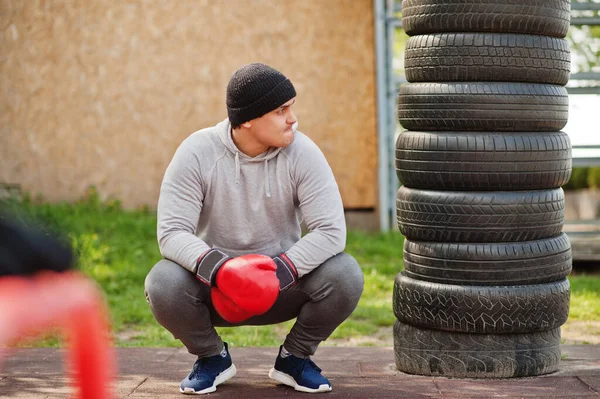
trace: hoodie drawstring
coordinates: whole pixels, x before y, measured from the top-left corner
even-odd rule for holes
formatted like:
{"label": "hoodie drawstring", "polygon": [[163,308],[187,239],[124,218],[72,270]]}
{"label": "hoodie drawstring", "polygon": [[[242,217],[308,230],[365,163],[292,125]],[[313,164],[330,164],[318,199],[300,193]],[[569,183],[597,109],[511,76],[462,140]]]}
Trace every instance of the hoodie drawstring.
{"label": "hoodie drawstring", "polygon": [[265,168],[264,167],[265,173],[265,189],[266,195],[269,199],[271,196],[270,185],[269,180],[269,176],[268,161],[266,158],[264,162]]}
{"label": "hoodie drawstring", "polygon": [[[266,197],[271,198],[271,192],[270,188],[269,175],[268,161],[266,158],[264,161],[264,171],[265,189]],[[241,170],[240,167],[239,155],[239,151],[235,151],[235,184],[239,184]]]}
{"label": "hoodie drawstring", "polygon": [[239,185],[240,171],[239,152],[240,151],[236,151],[235,156],[235,183]]}

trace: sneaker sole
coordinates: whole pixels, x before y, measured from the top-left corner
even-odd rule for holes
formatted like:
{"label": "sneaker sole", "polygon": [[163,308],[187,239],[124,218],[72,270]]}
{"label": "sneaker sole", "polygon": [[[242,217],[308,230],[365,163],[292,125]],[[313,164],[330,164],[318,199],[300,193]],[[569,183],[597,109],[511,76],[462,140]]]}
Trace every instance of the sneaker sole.
{"label": "sneaker sole", "polygon": [[272,379],[281,383],[292,387],[296,390],[302,392],[310,393],[314,393],[327,392],[332,391],[332,386],[325,384],[320,385],[319,388],[314,389],[303,386],[297,384],[293,377],[287,374],[272,368],[269,372],[268,376]]}
{"label": "sneaker sole", "polygon": [[213,385],[200,391],[196,391],[191,388],[180,389],[180,392],[184,394],[197,394],[197,395],[210,393],[216,391],[216,387],[221,384],[225,382],[235,376],[237,372],[235,365],[232,364],[229,368],[220,373],[215,379]]}

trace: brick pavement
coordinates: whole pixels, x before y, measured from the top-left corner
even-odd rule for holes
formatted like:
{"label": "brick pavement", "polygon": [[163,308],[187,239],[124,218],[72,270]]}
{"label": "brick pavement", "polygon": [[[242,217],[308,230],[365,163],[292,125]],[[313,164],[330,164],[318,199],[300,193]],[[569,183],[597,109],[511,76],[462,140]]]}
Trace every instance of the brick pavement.
{"label": "brick pavement", "polygon": [[[566,345],[562,347],[565,357],[558,372],[550,375],[530,378],[493,380],[457,379],[408,375],[395,370],[393,349],[388,347],[321,347],[313,358],[330,379],[334,388],[331,393],[319,394],[327,398],[333,397],[356,398],[449,398],[600,398],[600,345]],[[189,371],[195,359],[183,349],[175,348],[118,348],[119,374],[114,386],[117,398],[186,398],[178,392],[178,383]],[[58,399],[68,397],[71,390],[64,374],[61,350],[46,348],[20,349],[8,354],[0,371],[0,398]],[[218,387],[217,392],[204,396],[208,398],[296,398],[312,396],[275,383],[266,376],[277,353],[277,348],[240,348],[232,347],[231,353],[239,373],[233,379]]]}

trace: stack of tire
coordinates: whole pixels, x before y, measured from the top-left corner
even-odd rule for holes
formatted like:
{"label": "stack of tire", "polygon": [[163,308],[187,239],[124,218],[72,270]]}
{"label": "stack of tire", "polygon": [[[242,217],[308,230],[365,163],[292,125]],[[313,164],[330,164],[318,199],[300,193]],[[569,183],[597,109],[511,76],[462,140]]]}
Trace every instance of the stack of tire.
{"label": "stack of tire", "polygon": [[399,122],[408,130],[399,135],[396,145],[396,171],[402,185],[397,194],[398,226],[405,237],[403,270],[395,280],[393,302],[395,316],[394,345],[397,369],[412,374],[478,378],[530,377],[557,371],[560,358],[560,327],[568,318],[570,289],[567,277],[571,270],[571,245],[563,233],[564,195],[561,186],[569,180],[571,172],[571,149],[568,135],[560,131],[567,123],[568,97],[564,86],[569,78],[570,54],[565,36],[570,24],[570,0],[403,0],[403,26],[410,37],[404,54],[407,83],[399,89]]}

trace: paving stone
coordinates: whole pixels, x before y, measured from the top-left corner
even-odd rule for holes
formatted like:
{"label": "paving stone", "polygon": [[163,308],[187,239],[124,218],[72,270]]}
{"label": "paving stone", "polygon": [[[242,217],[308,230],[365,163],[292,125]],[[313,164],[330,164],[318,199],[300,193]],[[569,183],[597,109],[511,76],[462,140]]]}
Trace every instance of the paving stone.
{"label": "paving stone", "polygon": [[68,379],[60,374],[38,373],[27,376],[24,375],[4,378],[0,381],[0,398],[34,398],[39,399],[51,395],[67,397],[72,390],[68,383]]}
{"label": "paving stone", "polygon": [[504,379],[490,380],[466,379],[448,379],[436,378],[435,382],[442,395],[447,396],[473,397],[474,398],[502,396],[510,398],[514,397],[523,398],[545,398],[549,397],[572,398],[583,398],[590,395],[590,391],[586,385],[576,377],[536,377],[534,378]]}
{"label": "paving stone", "polygon": [[578,377],[583,383],[587,385],[592,392],[595,392],[600,398],[600,375],[598,374],[594,376],[580,376]]}
{"label": "paving stone", "polygon": [[557,372],[552,374],[552,376],[596,376],[600,375],[600,359],[595,360],[571,359],[561,360],[560,368]]}
{"label": "paving stone", "polygon": [[568,359],[591,360],[599,360],[598,356],[600,345],[586,345],[561,345],[561,353]]}

